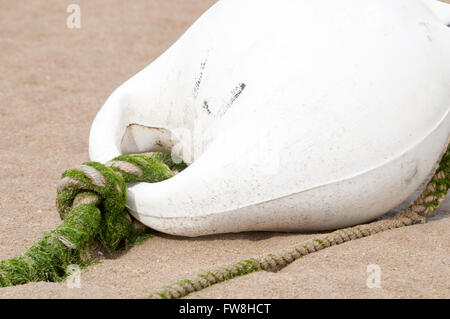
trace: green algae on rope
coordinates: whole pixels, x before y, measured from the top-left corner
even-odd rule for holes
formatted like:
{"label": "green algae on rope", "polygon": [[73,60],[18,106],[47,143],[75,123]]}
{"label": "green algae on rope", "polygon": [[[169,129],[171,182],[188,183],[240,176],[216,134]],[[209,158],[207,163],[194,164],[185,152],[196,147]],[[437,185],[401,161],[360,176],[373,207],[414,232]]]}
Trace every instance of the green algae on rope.
{"label": "green algae on rope", "polygon": [[75,168],[64,172],[57,188],[57,205],[58,211],[63,221],[61,225],[54,230],[44,234],[43,238],[19,257],[0,261],[0,287],[10,286],[39,281],[49,281],[56,282],[64,280],[68,265],[77,264],[84,268],[92,262],[91,251],[94,243],[98,240],[113,257],[115,251],[123,247],[127,247],[131,244],[138,244],[151,236],[141,230],[133,231],[131,220],[125,208],[126,198],[126,183],[141,181],[152,183],[161,181],[172,177],[174,173],[187,167],[184,163],[173,163],[170,154],[155,153],[149,156],[139,155],[120,155],[104,165],[97,162],[87,162]]}
{"label": "green algae on rope", "polygon": [[[86,253],[91,246],[97,232],[98,232],[101,220],[101,214],[98,208],[93,204],[84,204],[75,208],[62,224],[56,229],[45,234],[42,239],[31,247],[21,256],[0,262],[0,287],[12,286],[37,281],[52,281],[54,282],[64,280],[66,269],[70,264],[78,264],[82,266],[88,264],[88,259]],[[69,247],[70,243],[75,246]]]}
{"label": "green algae on rope", "polygon": [[217,267],[164,287],[150,294],[148,298],[161,299],[171,299],[183,297],[218,283],[262,270],[269,271],[278,271],[294,261],[311,253],[333,246],[388,230],[425,222],[427,217],[437,210],[445,199],[450,185],[450,149],[447,145],[446,151],[441,158],[438,168],[420,196],[405,210],[398,213],[392,217],[357,226],[341,229],[298,244],[294,246],[281,249],[274,252],[260,256],[239,261],[225,266]]}

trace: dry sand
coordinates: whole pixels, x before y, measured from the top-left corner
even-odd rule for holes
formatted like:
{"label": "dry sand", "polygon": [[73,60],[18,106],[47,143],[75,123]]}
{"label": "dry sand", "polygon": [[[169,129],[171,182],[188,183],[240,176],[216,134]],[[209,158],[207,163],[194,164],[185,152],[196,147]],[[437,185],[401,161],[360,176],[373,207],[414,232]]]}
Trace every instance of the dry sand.
{"label": "dry sand", "polygon": [[[82,29],[66,29],[66,8],[73,1],[43,0],[30,2],[7,0],[0,2],[0,229],[0,259],[6,259],[22,253],[46,231],[56,227],[60,221],[55,208],[55,188],[62,172],[88,159],[88,137],[90,124],[100,107],[115,88],[158,56],[186,30],[215,0],[174,0],[108,1],[76,0],[82,10]],[[208,288],[190,297],[227,298],[363,298],[450,297],[450,201],[426,224],[390,231],[328,249],[301,259],[277,273],[260,272]],[[243,233],[190,239],[161,235],[133,248],[115,260],[107,260],[82,272],[80,288],[68,288],[65,283],[36,283],[0,289],[0,298],[125,298],[142,297],[155,289],[196,272],[228,262],[270,251],[302,241],[312,235],[276,233]],[[381,288],[369,289],[366,285],[368,264],[378,264],[381,268]]]}

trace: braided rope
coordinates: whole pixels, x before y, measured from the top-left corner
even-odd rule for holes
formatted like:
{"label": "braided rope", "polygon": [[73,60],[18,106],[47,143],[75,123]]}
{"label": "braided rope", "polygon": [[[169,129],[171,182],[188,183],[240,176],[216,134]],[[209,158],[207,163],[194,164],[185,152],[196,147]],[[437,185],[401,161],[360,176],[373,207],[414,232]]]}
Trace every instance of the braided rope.
{"label": "braided rope", "polygon": [[367,224],[341,229],[298,244],[291,247],[280,249],[272,253],[238,261],[234,263],[209,270],[165,287],[150,294],[148,298],[159,299],[166,299],[180,298],[201,290],[215,284],[238,277],[262,270],[267,271],[278,271],[299,258],[326,248],[361,238],[366,237],[388,230],[425,222],[427,217],[431,215],[440,205],[444,201],[450,185],[450,148],[447,148],[434,175],[420,196],[405,210],[398,213],[392,217]]}
{"label": "braided rope", "polygon": [[[133,236],[130,218],[125,210],[126,194],[126,183],[139,181],[156,182],[172,177],[174,172],[179,171],[187,167],[184,163],[174,164],[169,153],[155,153],[151,156],[139,155],[124,155],[117,157],[104,165],[96,162],[88,162],[64,173],[57,187],[57,207],[63,222],[58,228],[45,234],[42,239],[21,256],[0,262],[0,287],[22,284],[33,281],[60,281],[65,278],[67,266],[71,264],[88,265],[90,261],[90,249],[97,238],[112,254]],[[425,222],[427,217],[435,211],[444,200],[449,187],[450,159],[450,150],[447,148],[434,175],[419,198],[407,209],[390,218],[333,232],[288,248],[280,249],[273,253],[243,260],[199,274],[166,287],[150,295],[151,298],[179,298],[217,283],[261,270],[276,271],[301,257],[328,247],[375,234],[387,230]]]}
{"label": "braided rope", "polygon": [[170,178],[175,174],[170,169],[179,170],[185,167],[181,164],[176,164],[171,161],[170,154],[155,153],[150,156],[138,155],[120,155],[104,165],[97,162],[87,162],[63,173],[62,178],[57,187],[57,196],[56,200],[58,211],[63,221],[61,225],[54,230],[44,234],[43,238],[22,255],[8,260],[0,261],[0,287],[10,286],[38,281],[60,281],[65,278],[67,267],[72,264],[86,266],[91,263],[91,250],[95,241],[99,240],[112,256],[117,249],[124,246],[130,241],[137,238],[137,233],[133,229],[131,220],[125,208],[126,198],[126,183],[140,181],[151,182],[158,182]]}

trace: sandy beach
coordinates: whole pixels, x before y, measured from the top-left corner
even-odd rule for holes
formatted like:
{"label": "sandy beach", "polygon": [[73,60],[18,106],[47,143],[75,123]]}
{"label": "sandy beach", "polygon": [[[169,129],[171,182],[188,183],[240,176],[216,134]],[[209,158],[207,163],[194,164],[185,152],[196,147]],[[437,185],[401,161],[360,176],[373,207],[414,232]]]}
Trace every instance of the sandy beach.
{"label": "sandy beach", "polygon": [[[19,255],[41,238],[43,233],[56,227],[61,222],[55,206],[56,186],[62,172],[88,160],[88,140],[90,124],[112,90],[160,56],[215,0],[143,0],[125,1],[77,0],[82,12],[80,29],[70,29],[66,27],[67,7],[72,1],[42,0],[32,2],[7,0],[0,3],[0,260]],[[278,272],[259,272],[210,287],[188,297],[193,298],[450,298],[450,199],[427,223],[386,232],[323,250],[300,259]],[[108,259],[81,272],[81,288],[69,288],[66,283],[32,283],[16,287],[0,288],[0,298],[131,298],[144,297],[156,289],[206,269],[275,250],[312,238],[312,234],[254,232],[250,233],[219,235],[196,238],[185,238],[159,234],[113,259]],[[381,271],[381,288],[368,288],[367,284],[367,266],[378,264]]]}

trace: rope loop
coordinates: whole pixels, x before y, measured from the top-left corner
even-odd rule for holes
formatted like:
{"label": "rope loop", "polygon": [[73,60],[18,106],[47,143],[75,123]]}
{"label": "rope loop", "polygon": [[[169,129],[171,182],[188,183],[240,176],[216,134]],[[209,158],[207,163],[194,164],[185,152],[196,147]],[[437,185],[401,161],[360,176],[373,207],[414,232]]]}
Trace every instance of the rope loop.
{"label": "rope loop", "polygon": [[174,175],[171,169],[177,172],[185,167],[184,163],[174,163],[170,154],[156,153],[141,155],[122,155],[117,157],[105,164],[94,162],[87,162],[63,173],[57,188],[56,202],[58,211],[63,222],[55,229],[46,233],[40,241],[36,243],[22,255],[11,259],[0,261],[0,287],[12,286],[29,282],[44,281],[50,281],[55,282],[63,280],[67,274],[67,267],[71,264],[77,264],[83,267],[89,265],[91,261],[91,250],[93,243],[99,240],[112,256],[117,249],[124,243],[126,248],[128,241],[134,242],[142,235],[142,238],[149,238],[137,230],[133,231],[131,219],[126,210],[126,183],[142,181],[152,183],[168,179]]}
{"label": "rope loop", "polygon": [[173,174],[169,167],[159,160],[143,155],[121,155],[104,164],[93,162],[86,162],[72,169],[65,171],[57,187],[57,196],[56,201],[59,214],[63,220],[72,210],[81,205],[89,205],[100,206],[102,213],[102,220],[100,224],[99,239],[109,252],[113,253],[122,242],[130,236],[131,228],[131,220],[125,208],[126,200],[126,184],[139,181],[150,182],[158,182],[170,178]]}

